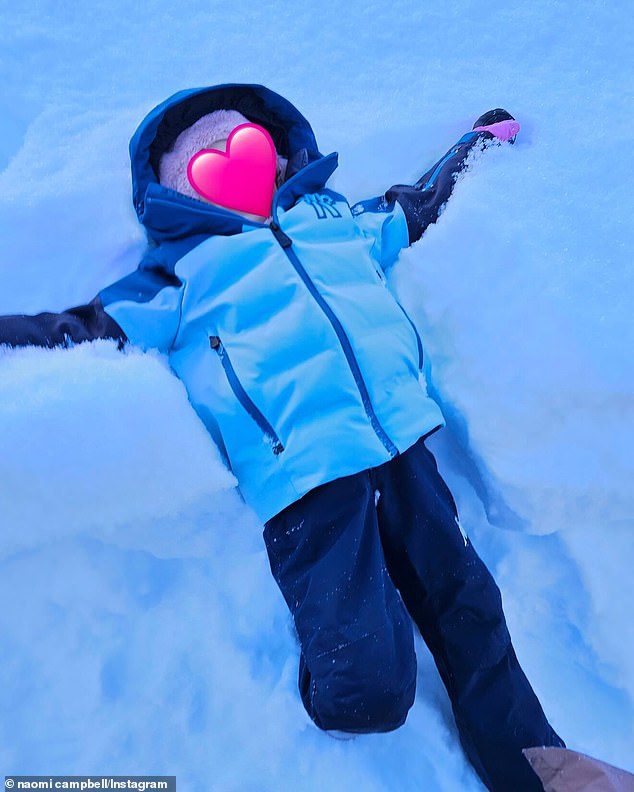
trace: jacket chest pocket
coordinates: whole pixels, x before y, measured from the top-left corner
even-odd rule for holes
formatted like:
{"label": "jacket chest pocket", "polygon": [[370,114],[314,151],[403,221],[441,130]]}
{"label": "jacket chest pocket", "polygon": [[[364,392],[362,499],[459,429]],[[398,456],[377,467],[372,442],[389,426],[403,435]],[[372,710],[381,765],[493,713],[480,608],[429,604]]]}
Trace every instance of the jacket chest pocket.
{"label": "jacket chest pocket", "polygon": [[266,440],[271,446],[273,452],[276,456],[284,451],[284,447],[272,426],[247,393],[240,381],[232,364],[225,346],[216,334],[209,337],[210,346],[218,355],[229,384],[235,396],[241,405],[260,428]]}

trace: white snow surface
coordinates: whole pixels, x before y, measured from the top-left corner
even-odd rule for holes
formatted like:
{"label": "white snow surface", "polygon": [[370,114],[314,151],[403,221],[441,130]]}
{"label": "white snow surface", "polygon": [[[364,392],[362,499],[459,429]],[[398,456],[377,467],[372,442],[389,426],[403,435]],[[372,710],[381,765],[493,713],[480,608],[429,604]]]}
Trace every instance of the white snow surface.
{"label": "white snow surface", "polygon": [[[351,1],[169,4],[161,0],[135,5],[116,0],[84,5],[0,2],[0,314],[58,311],[90,300],[100,289],[134,269],[145,246],[131,206],[127,144],[136,126],[153,106],[178,89],[228,82],[260,82],[290,98],[311,122],[322,151],[341,153],[334,185],[354,201],[379,194],[393,183],[412,183],[491,107],[507,107],[523,125],[518,141],[475,156],[437,224],[401,256],[388,278],[422,330],[434,389],[449,424],[429,442],[458,503],[462,524],[498,579],[517,653],[554,726],[571,747],[634,771],[634,544],[632,319],[634,22],[627,2],[539,0],[529,4],[449,0],[443,3]],[[258,519],[247,506],[164,358],[102,341],[63,350],[0,350],[0,771],[17,774],[176,774],[180,792],[301,790],[482,790],[460,750],[446,697],[426,648],[419,642],[418,698],[405,726],[393,733],[336,741],[319,731],[304,714],[296,688],[297,650],[289,615],[269,571]]]}

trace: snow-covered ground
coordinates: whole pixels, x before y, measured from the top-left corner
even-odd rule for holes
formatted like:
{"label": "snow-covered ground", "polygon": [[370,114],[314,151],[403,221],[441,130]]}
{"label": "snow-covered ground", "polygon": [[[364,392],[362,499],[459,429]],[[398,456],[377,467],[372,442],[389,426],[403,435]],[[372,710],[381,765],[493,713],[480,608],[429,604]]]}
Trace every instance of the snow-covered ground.
{"label": "snow-covered ground", "polygon": [[[131,4],[113,0],[87,5],[0,2],[0,314],[58,310],[90,300],[99,289],[135,268],[145,242],[131,207],[127,144],[138,122],[155,104],[181,88],[228,82],[260,82],[287,96],[312,121],[322,152],[341,152],[335,186],[355,200],[379,193],[395,182],[412,182],[489,108],[504,105],[524,126],[516,145],[491,149],[473,160],[440,220],[393,268],[389,280],[423,330],[435,388],[449,426],[430,441],[474,543],[498,578],[517,652],[554,726],[571,747],[634,771],[634,545],[632,320],[634,24],[628,2],[540,0],[527,4],[452,0],[436,5],[417,2],[208,2]],[[465,791],[482,789],[459,750],[445,695],[421,643],[418,700],[401,730],[340,743],[317,731],[303,712],[296,689],[296,647],[285,606],[270,575],[257,519],[243,501],[163,358],[99,342],[66,350],[0,350],[0,767],[2,773],[176,774],[180,790],[235,792],[331,789]]]}

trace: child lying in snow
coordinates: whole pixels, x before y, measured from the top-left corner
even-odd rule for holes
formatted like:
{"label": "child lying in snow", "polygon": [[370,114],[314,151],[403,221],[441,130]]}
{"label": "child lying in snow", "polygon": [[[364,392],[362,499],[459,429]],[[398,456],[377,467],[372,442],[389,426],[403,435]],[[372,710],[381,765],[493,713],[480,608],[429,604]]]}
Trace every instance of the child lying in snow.
{"label": "child lying in snow", "polygon": [[[522,754],[523,747],[564,745],[550,726],[515,656],[502,610],[499,589],[461,529],[454,501],[424,440],[445,423],[438,407],[427,394],[422,374],[423,352],[418,331],[386,284],[384,270],[436,220],[471,149],[494,139],[511,140],[520,127],[505,110],[489,111],[413,186],[394,185],[383,196],[351,205],[325,184],[337,166],[337,154],[321,155],[309,123],[286,99],[259,85],[225,85],[179,92],[154,109],[139,126],[131,142],[134,207],[148,234],[149,249],[135,272],[100,292],[91,303],[62,313],[0,318],[0,344],[52,346],[108,337],[165,352],[175,373],[184,382],[191,402],[238,479],[242,495],[261,517],[272,572],[294,617],[301,648],[298,689],[308,714],[321,729],[356,733],[389,731],[402,725],[414,700],[416,673],[412,619],[429,647],[449,695],[464,749],[488,789],[503,792],[542,789]],[[253,129],[259,144],[271,146],[264,181],[258,160],[247,174],[237,166],[234,182],[196,162],[205,152],[210,162],[233,166],[239,160],[237,129]]]}

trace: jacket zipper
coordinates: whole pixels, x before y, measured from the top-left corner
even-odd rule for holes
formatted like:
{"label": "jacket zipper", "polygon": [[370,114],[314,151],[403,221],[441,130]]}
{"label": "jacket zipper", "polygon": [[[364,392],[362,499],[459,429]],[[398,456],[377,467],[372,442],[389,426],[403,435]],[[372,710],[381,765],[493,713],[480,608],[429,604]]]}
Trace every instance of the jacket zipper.
{"label": "jacket zipper", "polygon": [[[277,241],[309,291],[331,323],[338,337],[361,396],[363,405],[372,427],[392,458],[400,453],[381,425],[375,413],[364,381],[349,340],[339,320],[320,294],[292,248],[292,239],[285,234],[277,222],[277,208],[281,192],[286,190],[289,184],[312,167],[317,165],[322,160],[316,160],[303,168],[280,187],[274,195],[271,211],[272,215],[270,222],[259,223],[247,220],[237,215],[243,223],[257,227],[269,227]],[[252,401],[240,383],[227,356],[226,350],[217,336],[210,336],[210,344],[218,353],[230,384],[236,396],[263,431],[266,437],[271,441],[274,453],[279,454],[285,449],[270,424]],[[167,204],[165,200],[153,198],[151,200]],[[196,213],[209,213],[195,208]],[[330,153],[325,159],[336,156]],[[418,354],[423,354],[421,345]],[[418,333],[414,327],[419,342]]]}
{"label": "jacket zipper", "polygon": [[374,411],[369,394],[349,340],[338,318],[319,292],[307,273],[294,250],[292,240],[281,228],[276,221],[272,220],[269,226],[275,238],[312,296],[330,321],[337,335],[358,388],[365,411],[375,432],[392,457],[398,455],[398,450],[381,425]]}
{"label": "jacket zipper", "polygon": [[230,386],[239,402],[261,429],[266,439],[270,444],[274,454],[278,455],[284,451],[284,447],[271,425],[246,392],[237,376],[224,345],[219,337],[211,335],[209,339],[211,348],[215,350],[219,357]]}

